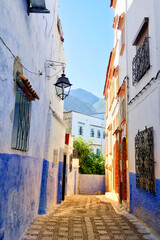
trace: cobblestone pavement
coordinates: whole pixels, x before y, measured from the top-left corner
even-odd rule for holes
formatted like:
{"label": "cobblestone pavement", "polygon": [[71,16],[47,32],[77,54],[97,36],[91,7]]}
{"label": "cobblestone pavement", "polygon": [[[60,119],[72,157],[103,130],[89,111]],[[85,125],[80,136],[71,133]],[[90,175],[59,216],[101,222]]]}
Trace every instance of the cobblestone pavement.
{"label": "cobblestone pavement", "polygon": [[22,239],[23,240],[32,240],[30,239],[39,240],[107,240],[111,239],[122,240],[140,240],[146,239],[153,240],[157,240],[159,239],[152,234],[148,228],[147,228],[132,215],[128,213],[122,214],[117,214],[113,207],[111,203],[106,203],[100,202],[100,198],[92,195],[75,195],[71,197],[67,197],[65,201],[55,210],[46,215],[40,215],[36,218],[27,231]]}

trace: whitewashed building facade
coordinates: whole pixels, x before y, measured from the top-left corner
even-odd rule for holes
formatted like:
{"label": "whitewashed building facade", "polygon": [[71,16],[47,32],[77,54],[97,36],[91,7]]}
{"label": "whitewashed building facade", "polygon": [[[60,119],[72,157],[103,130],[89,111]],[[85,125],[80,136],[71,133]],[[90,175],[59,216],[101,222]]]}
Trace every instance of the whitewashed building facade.
{"label": "whitewashed building facade", "polygon": [[93,140],[93,144],[92,144],[94,152],[98,154],[100,150],[100,152],[104,155],[105,134],[105,131],[104,120],[96,117],[91,116],[77,112],[73,111],[69,111],[71,112],[64,112],[64,120],[68,127],[66,131],[70,134],[76,137],[81,136],[87,141],[88,141],[91,139]]}
{"label": "whitewashed building facade", "polygon": [[160,202],[160,147],[159,149],[160,141],[160,84],[160,34],[158,22],[159,22],[159,16],[160,2],[157,0],[151,1],[147,0],[135,1],[128,0],[127,3],[126,28],[127,60],[127,74],[129,79],[128,90],[128,147],[129,169],[130,206],[130,210],[153,228],[160,234],[160,214],[159,210]]}
{"label": "whitewashed building facade", "polygon": [[66,126],[63,120],[63,102],[56,94],[54,85],[62,72],[62,66],[65,61],[63,46],[63,39],[58,16],[58,0],[49,0],[43,1],[31,0],[21,1],[1,0],[0,3],[0,100],[0,205],[0,239],[9,240],[20,240],[23,234],[35,217],[39,214],[48,212],[56,203],[61,201],[62,186],[62,180],[57,176],[62,176],[62,172],[64,160],[66,158],[66,172],[69,164],[69,156],[71,152],[65,144],[65,134]]}
{"label": "whitewashed building facade", "polygon": [[[138,1],[134,0],[110,0],[110,6],[115,10],[115,16],[112,28],[116,29],[115,34],[115,43],[114,48],[118,49],[119,44],[124,43],[123,56],[120,51],[118,59],[114,51],[114,62],[111,57],[110,66],[114,68],[119,65],[119,81],[124,80],[125,86],[124,90],[126,99],[126,127],[123,132],[126,136],[126,158],[127,162],[126,166],[127,170],[127,198],[130,211],[149,225],[160,235],[160,214],[159,210],[160,202],[160,161],[159,156],[160,134],[160,84],[160,45],[159,16],[160,2],[157,0],[142,0]],[[119,155],[122,160],[118,168],[123,167],[123,152],[120,156],[123,146],[119,143]],[[118,30],[123,22],[123,26],[120,32]],[[121,180],[121,173],[117,176]],[[112,116],[108,121],[112,122]],[[120,107],[118,111],[121,115]],[[112,150],[114,148],[112,143]]]}

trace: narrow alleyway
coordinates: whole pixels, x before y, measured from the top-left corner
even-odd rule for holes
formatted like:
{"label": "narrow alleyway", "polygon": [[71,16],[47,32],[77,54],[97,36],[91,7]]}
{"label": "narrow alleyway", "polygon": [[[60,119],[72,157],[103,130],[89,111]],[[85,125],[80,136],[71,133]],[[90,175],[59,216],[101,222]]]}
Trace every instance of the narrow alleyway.
{"label": "narrow alleyway", "polygon": [[146,227],[133,216],[127,213],[122,215],[121,214],[117,214],[111,204],[112,203],[106,203],[100,202],[100,198],[92,195],[76,195],[67,198],[56,210],[52,212],[47,215],[39,215],[27,231],[25,235],[21,240],[29,240],[33,239],[38,240],[85,240],[106,240],[110,239],[123,240],[123,239],[130,240],[139,240],[141,239],[158,240]]}

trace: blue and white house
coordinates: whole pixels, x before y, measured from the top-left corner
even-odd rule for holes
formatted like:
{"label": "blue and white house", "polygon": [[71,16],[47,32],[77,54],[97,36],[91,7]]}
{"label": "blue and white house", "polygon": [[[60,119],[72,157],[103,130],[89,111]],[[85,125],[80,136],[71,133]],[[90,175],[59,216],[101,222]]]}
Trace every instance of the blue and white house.
{"label": "blue and white house", "polygon": [[[160,235],[160,146],[160,61],[160,43],[159,18],[160,0],[151,0],[110,0],[110,6],[115,10],[115,16],[113,22],[113,26],[115,33],[114,51],[116,51],[115,60],[119,70],[118,80],[126,86],[126,129],[122,134],[126,133],[126,140],[128,153],[125,157],[127,163],[126,167],[127,179],[127,203],[130,211],[135,215],[155,230]],[[121,170],[125,161],[122,154],[122,160],[118,167]],[[122,143],[119,146],[119,153],[123,150]],[[122,176],[121,181],[123,187],[124,180]],[[123,130],[120,127],[119,131]],[[120,109],[120,116],[122,112]]]}
{"label": "blue and white house", "polygon": [[9,240],[17,240],[21,238],[23,234],[35,217],[39,214],[48,212],[57,203],[57,199],[62,186],[58,181],[59,168],[63,169],[64,158],[68,158],[72,151],[66,150],[65,141],[65,133],[66,125],[63,120],[63,101],[56,94],[55,86],[54,85],[62,73],[62,67],[65,63],[63,44],[64,41],[58,16],[58,0],[19,0],[15,1],[7,0],[1,0],[0,3],[0,105],[0,239]]}
{"label": "blue and white house", "polygon": [[130,210],[154,229],[160,235],[160,151],[160,123],[160,50],[160,33],[158,29],[160,2],[156,0],[152,1],[147,0],[135,1],[128,1],[126,3],[126,42],[128,58],[127,64],[128,87],[128,143],[129,175],[130,206]]}

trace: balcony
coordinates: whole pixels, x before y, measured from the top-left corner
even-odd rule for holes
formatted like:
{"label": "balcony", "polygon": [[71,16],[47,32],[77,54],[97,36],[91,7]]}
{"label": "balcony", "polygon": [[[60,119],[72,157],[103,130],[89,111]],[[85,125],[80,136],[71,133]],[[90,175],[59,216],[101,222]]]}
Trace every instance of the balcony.
{"label": "balcony", "polygon": [[146,37],[141,47],[137,50],[137,54],[136,55],[133,59],[132,64],[132,69],[133,85],[134,85],[140,81],[140,80],[149,69],[150,68],[150,64],[149,49],[149,37]]}

